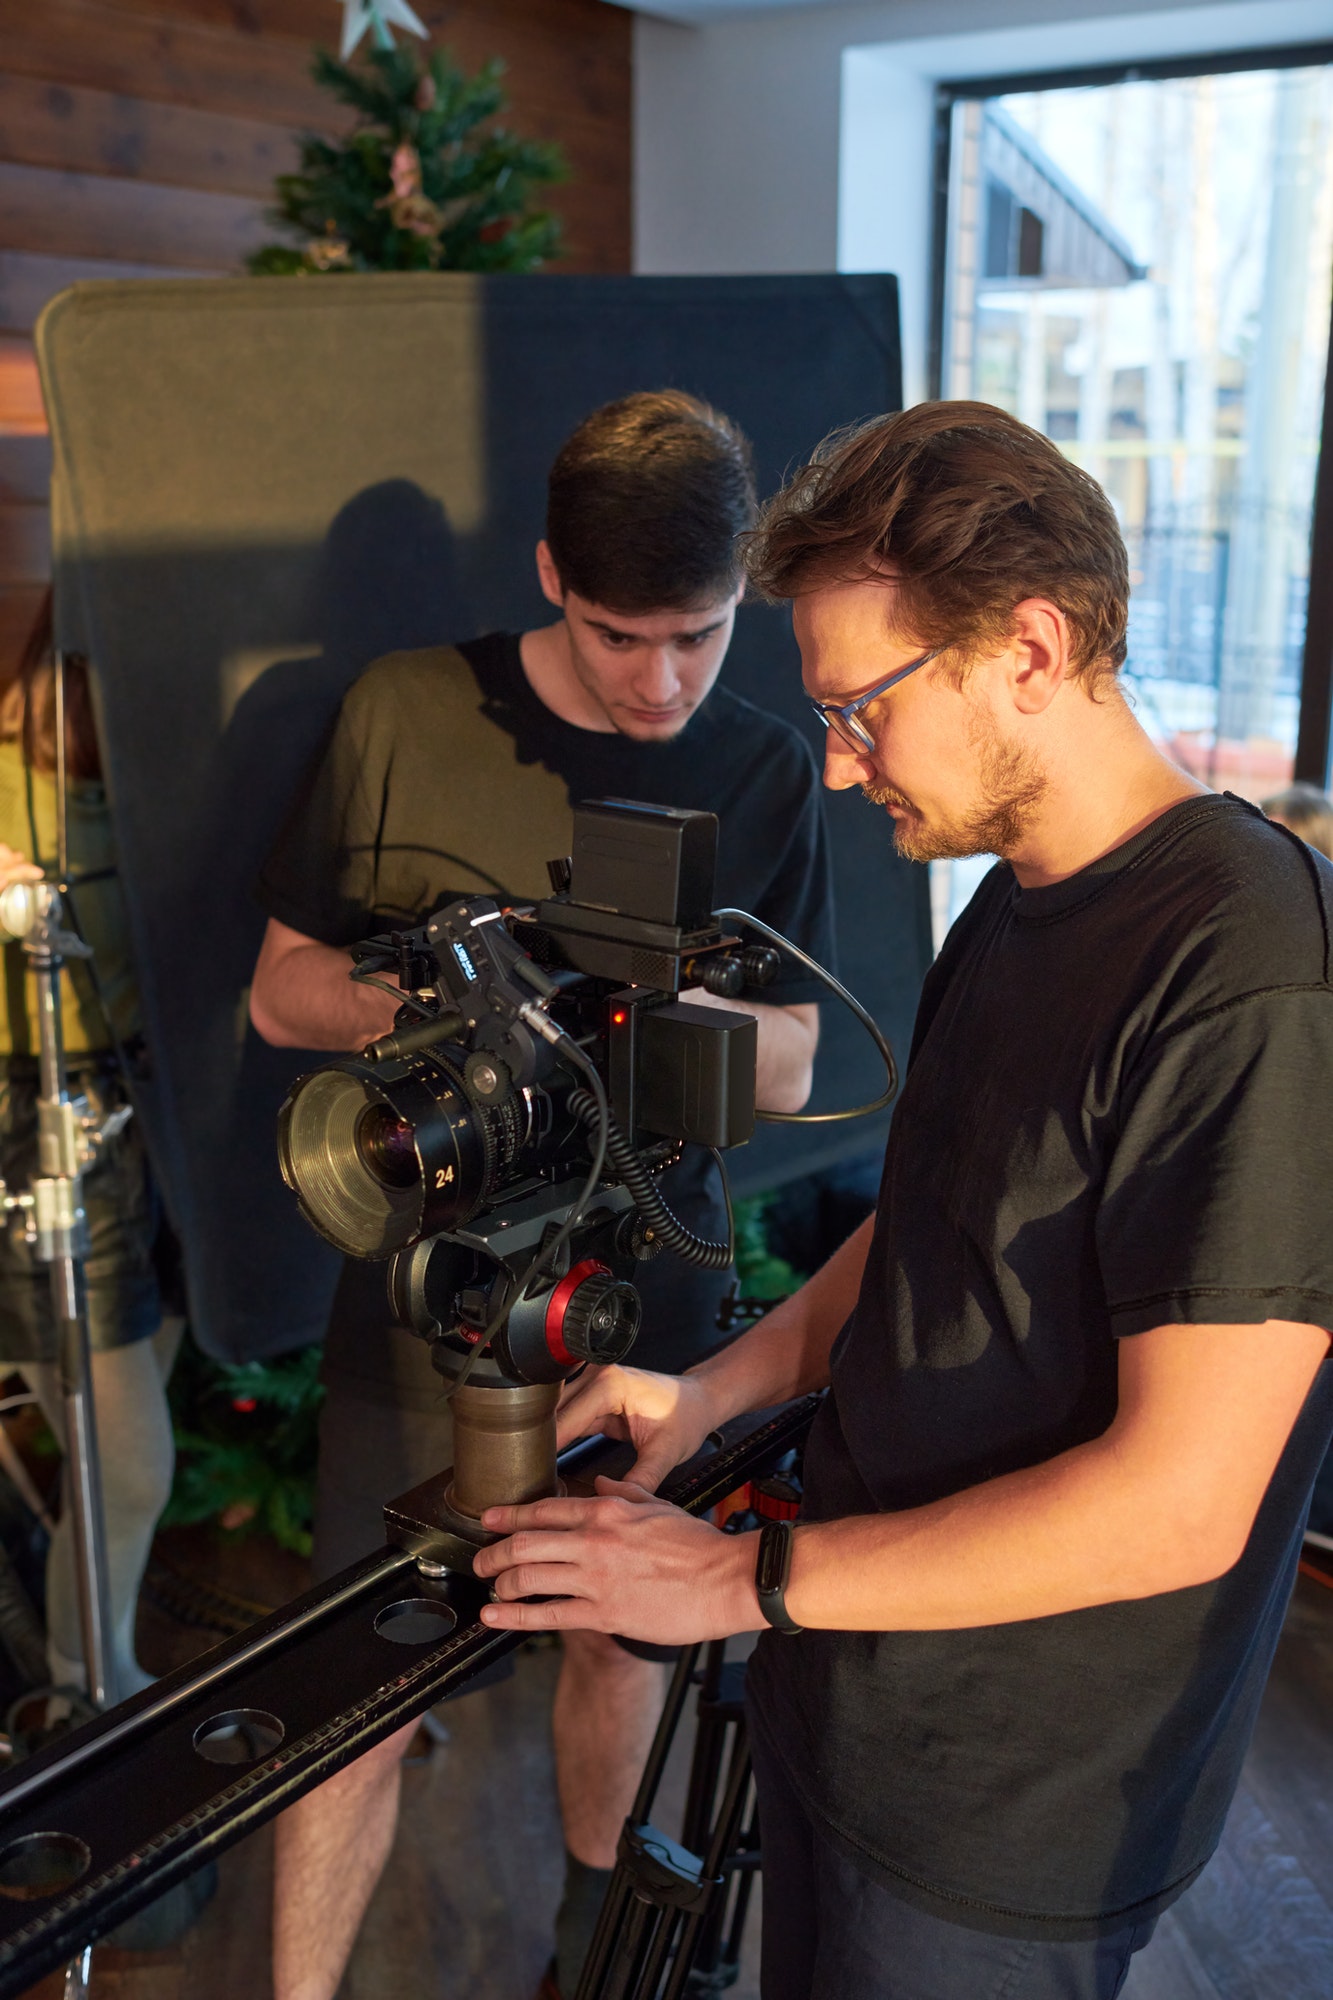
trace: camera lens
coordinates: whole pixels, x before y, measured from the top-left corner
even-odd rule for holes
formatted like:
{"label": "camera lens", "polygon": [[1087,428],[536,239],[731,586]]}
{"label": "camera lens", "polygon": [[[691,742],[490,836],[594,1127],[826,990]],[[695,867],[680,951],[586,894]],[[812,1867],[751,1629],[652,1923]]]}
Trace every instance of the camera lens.
{"label": "camera lens", "polygon": [[359,1119],[356,1135],[357,1150],[364,1163],[383,1186],[393,1189],[405,1189],[414,1186],[420,1177],[420,1165],[415,1146],[413,1128],[408,1121],[397,1116],[389,1105],[377,1102],[369,1104]]}
{"label": "camera lens", "polygon": [[464,1098],[454,1073],[428,1052],[390,1070],[346,1057],[295,1082],[278,1118],[281,1171],[312,1225],[345,1254],[369,1259],[386,1257],[426,1232],[452,1227],[472,1213],[490,1185],[492,1148],[483,1120],[490,1115],[473,1109]]}

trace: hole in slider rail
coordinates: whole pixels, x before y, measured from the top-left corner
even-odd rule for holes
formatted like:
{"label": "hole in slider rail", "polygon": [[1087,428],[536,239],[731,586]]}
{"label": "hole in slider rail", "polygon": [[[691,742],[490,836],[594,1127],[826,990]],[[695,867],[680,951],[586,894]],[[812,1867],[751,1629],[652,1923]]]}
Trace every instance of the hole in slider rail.
{"label": "hole in slider rail", "polygon": [[251,1763],[277,1749],[284,1739],[285,1730],[281,1721],[270,1713],[257,1709],[243,1708],[223,1712],[201,1723],[195,1731],[192,1740],[196,1753],[210,1762],[232,1765]]}

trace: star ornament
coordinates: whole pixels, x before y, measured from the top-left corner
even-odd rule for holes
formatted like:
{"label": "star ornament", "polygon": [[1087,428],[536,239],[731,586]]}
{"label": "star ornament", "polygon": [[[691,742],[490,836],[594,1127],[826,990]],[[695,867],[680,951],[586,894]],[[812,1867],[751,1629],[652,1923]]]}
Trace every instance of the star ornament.
{"label": "star ornament", "polygon": [[341,46],[341,59],[346,62],[369,29],[376,47],[391,48],[394,44],[392,28],[397,26],[425,39],[429,33],[407,0],[340,0],[345,10]]}

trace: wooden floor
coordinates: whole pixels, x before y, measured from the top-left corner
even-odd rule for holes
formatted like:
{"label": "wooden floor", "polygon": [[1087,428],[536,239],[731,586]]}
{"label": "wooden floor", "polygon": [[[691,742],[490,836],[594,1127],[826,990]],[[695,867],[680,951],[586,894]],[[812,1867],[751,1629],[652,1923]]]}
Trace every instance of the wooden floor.
{"label": "wooden floor", "polygon": [[[405,1776],[405,1806],[394,1856],[369,1913],[338,2000],[530,2000],[549,1949],[561,1854],[548,1742],[548,1714],[558,1655],[540,1650],[520,1657],[514,1679],[445,1708],[451,1740]],[[1246,1772],[1219,1854],[1199,1882],[1163,1920],[1123,1989],[1127,2000],[1329,2000],[1333,1993],[1333,1590],[1303,1579],[1298,1584]],[[179,1949],[151,1957],[100,1950],[95,1960],[93,2000],[267,2000],[270,1843],[265,1831],[224,1857],[220,1894]],[[759,2000],[754,1937],[734,2000]],[[666,1787],[679,1800],[683,1786],[683,1757]],[[58,1979],[33,1990],[43,2000],[58,2000]],[[660,1817],[668,1832],[679,1829],[666,1809]]]}

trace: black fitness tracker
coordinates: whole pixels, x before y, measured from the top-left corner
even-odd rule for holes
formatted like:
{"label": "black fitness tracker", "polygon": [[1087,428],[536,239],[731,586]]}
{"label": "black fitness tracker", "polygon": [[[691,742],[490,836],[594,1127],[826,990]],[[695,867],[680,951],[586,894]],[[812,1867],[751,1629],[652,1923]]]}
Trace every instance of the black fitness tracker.
{"label": "black fitness tracker", "polygon": [[804,1629],[792,1620],[786,1609],[784,1593],[789,1577],[794,1524],[789,1520],[767,1522],[760,1532],[755,1574],[755,1584],[760,1609],[768,1623],[776,1630],[787,1635],[797,1635]]}

